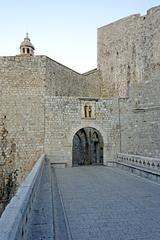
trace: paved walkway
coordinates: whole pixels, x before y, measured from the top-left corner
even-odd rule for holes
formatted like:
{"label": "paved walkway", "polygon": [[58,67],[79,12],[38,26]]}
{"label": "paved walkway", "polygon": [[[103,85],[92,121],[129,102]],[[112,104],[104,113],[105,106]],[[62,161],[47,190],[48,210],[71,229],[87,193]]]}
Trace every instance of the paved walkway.
{"label": "paved walkway", "polygon": [[[69,239],[78,240],[160,240],[160,185],[155,183],[131,174],[117,168],[99,166],[95,167],[80,167],[61,169],[51,170],[52,176],[52,184],[55,185],[55,174],[57,179],[56,187],[59,191],[55,191],[55,187],[52,187],[53,195],[53,202],[57,201],[61,202],[61,207],[64,211],[64,216],[58,217],[58,211],[53,210],[54,214],[52,238],[33,238],[36,239],[54,239],[65,240]],[[62,223],[59,228],[59,231],[65,232],[63,236],[56,238],[56,226],[58,224]],[[47,218],[52,217],[49,213],[50,205],[49,201],[47,206],[48,210]],[[54,203],[55,209],[58,209],[56,203]],[[70,237],[64,237],[68,232]],[[63,225],[66,221],[66,226]],[[59,214],[62,215],[61,211]]]}
{"label": "paved walkway", "polygon": [[55,236],[54,234],[53,217],[53,206],[52,191],[51,182],[50,169],[49,165],[46,165],[42,175],[42,179],[40,185],[39,190],[36,201],[35,200],[34,208],[32,212],[31,220],[29,228],[29,232],[27,240],[53,240]]}

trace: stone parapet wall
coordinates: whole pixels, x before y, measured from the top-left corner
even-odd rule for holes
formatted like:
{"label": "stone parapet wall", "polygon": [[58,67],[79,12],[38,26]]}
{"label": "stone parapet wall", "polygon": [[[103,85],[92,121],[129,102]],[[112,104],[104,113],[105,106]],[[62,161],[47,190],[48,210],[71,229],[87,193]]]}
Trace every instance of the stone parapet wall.
{"label": "stone parapet wall", "polygon": [[160,158],[153,158],[136,155],[133,155],[121,153],[118,153],[117,156],[117,161],[122,162],[133,165],[144,168],[160,172]]}
{"label": "stone parapet wall", "polygon": [[45,158],[44,154],[36,163],[36,164],[30,173],[25,180],[21,185],[16,194],[6,208],[6,209],[3,213],[1,218],[0,219],[0,240],[20,240],[27,239],[28,228],[29,220],[30,222],[30,217],[38,189],[41,179],[43,169],[44,165]]}

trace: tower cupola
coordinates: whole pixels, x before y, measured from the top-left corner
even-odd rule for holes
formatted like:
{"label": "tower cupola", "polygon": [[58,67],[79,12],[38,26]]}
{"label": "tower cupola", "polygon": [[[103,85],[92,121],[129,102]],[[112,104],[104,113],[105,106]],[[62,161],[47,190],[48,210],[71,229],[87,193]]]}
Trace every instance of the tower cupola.
{"label": "tower cupola", "polygon": [[28,36],[28,33],[26,33],[26,38],[25,36],[24,40],[20,45],[20,53],[21,55],[25,55],[34,56],[34,51],[35,49]]}

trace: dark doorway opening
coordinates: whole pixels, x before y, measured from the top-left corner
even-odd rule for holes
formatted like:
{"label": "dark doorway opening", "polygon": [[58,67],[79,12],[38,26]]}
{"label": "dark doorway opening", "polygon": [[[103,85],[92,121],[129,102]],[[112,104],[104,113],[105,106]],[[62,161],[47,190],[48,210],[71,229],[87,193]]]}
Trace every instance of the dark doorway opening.
{"label": "dark doorway opening", "polygon": [[99,131],[94,128],[88,127],[80,129],[74,136],[73,140],[73,144],[72,161],[73,166],[86,165],[92,165],[103,164],[103,139]]}

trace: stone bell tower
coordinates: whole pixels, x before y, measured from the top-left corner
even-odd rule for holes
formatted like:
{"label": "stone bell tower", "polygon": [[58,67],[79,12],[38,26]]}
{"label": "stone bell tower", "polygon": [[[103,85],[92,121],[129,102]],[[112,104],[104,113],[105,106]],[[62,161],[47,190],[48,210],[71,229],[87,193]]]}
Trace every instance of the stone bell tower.
{"label": "stone bell tower", "polygon": [[20,45],[20,53],[21,55],[25,55],[34,56],[34,51],[35,49],[28,36],[28,33],[26,33],[26,38],[25,36],[24,40]]}

